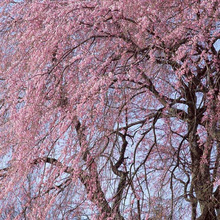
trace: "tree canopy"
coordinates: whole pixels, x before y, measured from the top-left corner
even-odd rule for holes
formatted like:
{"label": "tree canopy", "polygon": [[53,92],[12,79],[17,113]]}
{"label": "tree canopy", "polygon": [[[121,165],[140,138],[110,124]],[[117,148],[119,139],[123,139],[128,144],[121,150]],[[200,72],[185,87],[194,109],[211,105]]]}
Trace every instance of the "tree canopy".
{"label": "tree canopy", "polygon": [[1,60],[0,73],[0,155],[1,159],[0,176],[0,219],[102,219],[115,220],[168,219],[217,220],[220,209],[220,56],[218,44],[220,44],[220,0],[120,0],[80,0],[2,0],[0,4],[0,56]]}

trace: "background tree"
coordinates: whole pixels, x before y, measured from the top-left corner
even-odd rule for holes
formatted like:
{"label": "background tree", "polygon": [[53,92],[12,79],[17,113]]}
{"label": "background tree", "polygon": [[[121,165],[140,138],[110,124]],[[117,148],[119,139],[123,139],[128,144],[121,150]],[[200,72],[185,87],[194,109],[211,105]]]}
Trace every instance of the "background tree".
{"label": "background tree", "polygon": [[188,219],[186,215],[191,206],[191,219],[204,220],[215,220],[219,209],[220,199],[219,185],[220,179],[219,159],[220,155],[220,65],[218,48],[220,36],[220,6],[218,0],[168,0],[146,1],[140,0],[101,0],[86,1],[66,0],[48,0],[18,1],[2,0],[0,4],[1,69],[0,74],[0,139],[1,171],[0,212],[1,219],[128,219]]}

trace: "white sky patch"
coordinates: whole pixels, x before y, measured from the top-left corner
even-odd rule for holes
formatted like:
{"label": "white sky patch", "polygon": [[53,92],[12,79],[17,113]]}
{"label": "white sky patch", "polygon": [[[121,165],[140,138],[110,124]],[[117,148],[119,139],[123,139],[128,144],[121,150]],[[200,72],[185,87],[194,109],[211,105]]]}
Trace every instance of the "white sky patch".
{"label": "white sky patch", "polygon": [[219,52],[220,48],[220,39],[216,40],[216,42],[214,44],[214,46],[217,52]]}

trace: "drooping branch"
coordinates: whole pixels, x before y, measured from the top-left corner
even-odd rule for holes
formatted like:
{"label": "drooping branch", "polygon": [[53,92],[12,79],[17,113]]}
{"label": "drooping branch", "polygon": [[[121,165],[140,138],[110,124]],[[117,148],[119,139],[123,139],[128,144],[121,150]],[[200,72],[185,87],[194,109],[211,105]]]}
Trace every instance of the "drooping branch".
{"label": "drooping branch", "polygon": [[119,158],[115,165],[114,165],[112,161],[110,160],[111,167],[114,174],[120,177],[120,178],[116,192],[114,197],[113,210],[114,210],[118,213],[120,213],[119,207],[122,199],[123,192],[126,186],[126,181],[128,173],[124,171],[118,169],[123,163],[125,159],[125,154],[126,148],[128,144],[127,140],[126,139],[126,132],[123,134],[119,132],[117,133],[122,139],[122,145]]}
{"label": "drooping branch", "polygon": [[[88,172],[86,171],[88,170],[80,170],[80,173],[78,177],[85,187],[87,192],[87,194],[92,194],[89,198],[93,203],[97,205],[100,210],[102,217],[107,217],[111,216],[112,210],[107,201],[105,198],[105,194],[102,190],[98,176],[97,170],[95,169],[94,164],[95,162],[89,165],[92,166],[93,169]],[[34,161],[33,164],[37,164],[41,162],[47,163],[52,165],[55,166],[60,169],[62,168],[65,173],[70,174],[70,175],[74,173],[74,168],[66,166],[65,166],[60,162],[57,159],[49,157],[45,157],[43,158],[39,158]]]}
{"label": "drooping branch", "polygon": [[[97,165],[94,158],[92,156],[88,149],[88,146],[85,147],[83,156],[83,160],[89,162],[88,172],[86,172],[86,175],[80,177],[81,182],[83,183],[87,190],[88,195],[91,191],[92,192],[92,196],[91,200],[101,209],[101,214],[103,218],[109,217],[112,216],[116,216],[117,219],[121,220],[125,219],[120,215],[119,205],[125,184],[126,176],[122,175],[121,174],[122,171],[118,171],[117,168],[120,166],[124,159],[124,154],[127,144],[127,142],[124,138],[122,153],[118,162],[117,167],[115,166],[114,170],[117,170],[117,173],[120,173],[120,178],[121,177],[120,181],[114,201],[113,208],[110,207],[105,197],[105,195],[101,187],[101,185],[97,168]],[[86,141],[84,132],[85,128],[83,128],[81,124],[78,120],[75,126],[81,146],[82,148],[86,143]]]}

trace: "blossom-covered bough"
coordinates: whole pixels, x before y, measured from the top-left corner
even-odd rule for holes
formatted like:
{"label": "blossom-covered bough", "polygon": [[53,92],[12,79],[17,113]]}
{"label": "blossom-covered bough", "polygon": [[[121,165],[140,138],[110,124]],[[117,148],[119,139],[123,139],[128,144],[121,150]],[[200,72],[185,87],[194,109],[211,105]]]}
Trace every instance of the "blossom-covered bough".
{"label": "blossom-covered bough", "polygon": [[167,1],[131,0],[96,0],[92,1],[62,0],[22,0],[16,1],[2,0],[0,4],[0,54],[1,58],[0,77],[0,152],[1,159],[0,180],[0,219],[7,219],[136,219],[169,219],[218,220],[220,209],[220,170],[219,166],[220,150],[220,59],[218,46],[220,42],[220,6],[218,0],[171,0]]}

